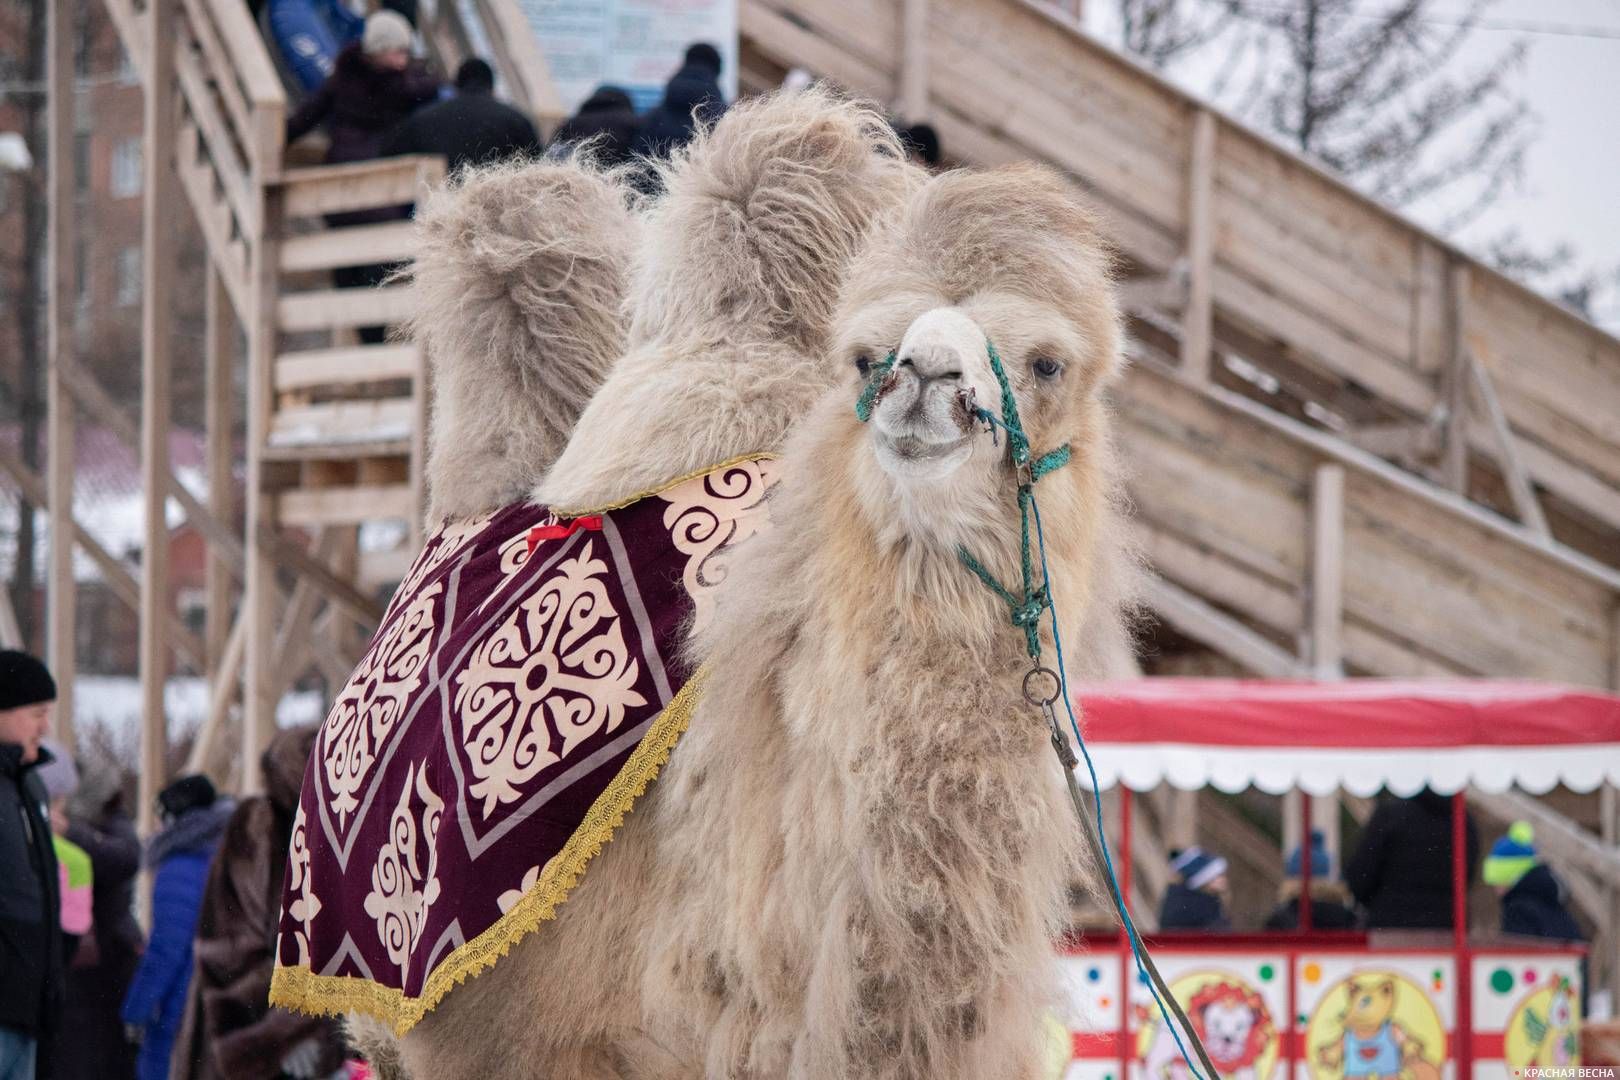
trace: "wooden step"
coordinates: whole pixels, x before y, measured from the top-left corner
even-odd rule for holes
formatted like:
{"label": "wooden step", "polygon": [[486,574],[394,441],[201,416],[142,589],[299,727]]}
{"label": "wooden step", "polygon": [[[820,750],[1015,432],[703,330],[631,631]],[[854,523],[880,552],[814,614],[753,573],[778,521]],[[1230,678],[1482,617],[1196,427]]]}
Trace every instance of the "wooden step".
{"label": "wooden step", "polygon": [[384,484],[310,489],[292,489],[274,496],[276,519],[281,525],[310,527],[353,524],[382,519],[412,520],[416,513],[417,500],[411,484]]}
{"label": "wooden step", "polygon": [[363,456],[358,453],[360,447],[387,447],[386,453],[406,453],[415,427],[416,403],[411,397],[375,400],[326,402],[283,408],[273,413],[267,444],[269,456],[308,456]]}
{"label": "wooden step", "polygon": [[441,181],[446,171],[443,158],[415,156],[384,159],[341,165],[289,169],[280,177],[284,192],[284,211],[288,217],[294,218],[413,203],[428,185]]}
{"label": "wooden step", "polygon": [[289,237],[283,240],[279,249],[280,268],[285,272],[291,272],[399,262],[410,258],[418,245],[414,222],[403,220],[331,229]]}
{"label": "wooden step", "polygon": [[331,289],[284,295],[277,302],[277,320],[280,330],[292,332],[397,324],[408,318],[415,308],[413,292],[409,283],[371,288]]}
{"label": "wooden step", "polygon": [[282,354],[275,359],[273,381],[274,389],[279,393],[323,387],[343,386],[394,379],[413,378],[418,374],[419,353],[416,344],[400,344],[311,350]]}

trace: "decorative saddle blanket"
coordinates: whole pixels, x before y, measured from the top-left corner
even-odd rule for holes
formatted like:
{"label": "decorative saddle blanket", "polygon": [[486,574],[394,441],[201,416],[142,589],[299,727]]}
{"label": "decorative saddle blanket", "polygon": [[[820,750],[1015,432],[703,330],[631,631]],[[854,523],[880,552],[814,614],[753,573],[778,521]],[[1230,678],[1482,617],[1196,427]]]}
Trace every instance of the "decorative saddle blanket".
{"label": "decorative saddle blanket", "polygon": [[337,698],[321,730],[307,770],[293,828],[277,941],[271,1003],[310,1013],[364,1012],[390,1023],[402,1035],[458,983],[491,965],[518,940],[552,916],[661,767],[687,724],[700,686],[681,654],[687,628],[708,619],[727,551],[769,525],[765,497],[774,479],[772,461],[762,456],[733,461],[613,508],[559,514],[525,503],[445,525],[430,537],[391,602],[361,663]]}

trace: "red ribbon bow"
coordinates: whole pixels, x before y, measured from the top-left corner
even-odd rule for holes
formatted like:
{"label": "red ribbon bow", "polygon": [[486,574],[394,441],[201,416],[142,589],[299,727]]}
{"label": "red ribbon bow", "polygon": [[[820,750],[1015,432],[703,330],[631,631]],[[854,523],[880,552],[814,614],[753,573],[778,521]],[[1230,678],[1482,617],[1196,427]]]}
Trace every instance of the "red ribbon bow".
{"label": "red ribbon bow", "polygon": [[588,515],[571,519],[566,522],[537,526],[531,529],[527,536],[527,555],[531,558],[540,542],[547,540],[563,539],[581,530],[601,532],[603,525],[602,515]]}

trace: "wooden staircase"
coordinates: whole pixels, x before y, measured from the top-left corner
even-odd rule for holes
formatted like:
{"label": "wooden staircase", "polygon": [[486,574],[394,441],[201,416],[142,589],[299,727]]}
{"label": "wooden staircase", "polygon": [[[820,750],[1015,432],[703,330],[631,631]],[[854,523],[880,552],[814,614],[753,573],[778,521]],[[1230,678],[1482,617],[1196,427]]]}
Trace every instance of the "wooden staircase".
{"label": "wooden staircase", "polygon": [[798,66],[934,123],[950,156],[972,164],[1044,159],[1072,175],[1094,196],[1125,265],[1136,361],[1118,396],[1131,488],[1156,578],[1149,599],[1161,618],[1251,673],[1280,676],[1452,674],[1537,677],[1615,688],[1620,673],[1620,342],[1484,266],[1081,34],[1062,12],[1031,0],[742,0],[744,85],[761,90]]}
{"label": "wooden staircase", "polygon": [[[34,476],[7,455],[0,464],[89,550],[141,617],[141,673],[146,706],[141,768],[143,828],[166,773],[162,685],[177,664],[209,677],[210,713],[194,744],[190,765],[230,777],[234,761],[252,763],[273,732],[275,707],[289,685],[312,668],[334,683],[345,679],[381,609],[375,596],[357,585],[369,575],[358,545],[359,526],[392,520],[402,541],[379,559],[396,572],[414,550],[422,521],[426,391],[424,358],[414,342],[361,343],[358,327],[399,325],[410,312],[409,268],[415,238],[408,220],[329,228],[326,215],[411,204],[445,177],[442,160],[411,157],[340,166],[289,167],[284,135],[289,100],[265,42],[242,0],[103,0],[146,93],[143,396],[139,422],[111,400],[71,353],[71,334],[57,334],[50,353],[51,476]],[[167,459],[175,218],[187,213],[196,221],[207,251],[206,343],[209,498],[205,504],[180,486]],[[89,412],[139,446],[147,488],[147,535],[139,583],[71,519],[73,422],[79,411]],[[545,128],[562,118],[543,58],[514,0],[423,3],[420,28],[432,61],[447,75],[481,42],[489,50],[501,92]],[[210,543],[206,632],[194,635],[169,608],[163,504],[172,496]],[[66,691],[61,711],[71,717],[73,576],[66,572],[50,578],[51,658]],[[71,0],[50,0],[54,143],[71,102]],[[332,270],[376,263],[396,266],[400,279],[372,289],[333,289]],[[65,201],[52,208],[52,251],[70,253],[73,222]],[[53,192],[72,192],[71,160],[52,158]],[[234,438],[245,384],[245,448]],[[254,789],[257,769],[235,770],[239,788]],[[224,738],[234,718],[241,717],[241,740]],[[61,304],[53,292],[52,326],[60,326]],[[241,508],[233,504],[243,472]]]}

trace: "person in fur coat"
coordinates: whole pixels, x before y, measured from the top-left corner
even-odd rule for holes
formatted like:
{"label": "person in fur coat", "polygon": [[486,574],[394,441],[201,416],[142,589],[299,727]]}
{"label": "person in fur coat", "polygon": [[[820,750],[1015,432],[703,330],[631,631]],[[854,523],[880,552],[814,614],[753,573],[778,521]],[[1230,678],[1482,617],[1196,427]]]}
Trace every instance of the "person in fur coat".
{"label": "person in fur coat", "polygon": [[274,961],[274,938],[293,823],[306,764],[319,727],[310,725],[278,732],[261,759],[266,794],[242,800],[227,823],[204,890],[196,929],[192,982],[171,1062],[172,1080],[309,1080],[329,1076],[343,1067],[343,1040],[335,1020],[300,1015],[268,1006],[268,996]]}

